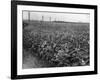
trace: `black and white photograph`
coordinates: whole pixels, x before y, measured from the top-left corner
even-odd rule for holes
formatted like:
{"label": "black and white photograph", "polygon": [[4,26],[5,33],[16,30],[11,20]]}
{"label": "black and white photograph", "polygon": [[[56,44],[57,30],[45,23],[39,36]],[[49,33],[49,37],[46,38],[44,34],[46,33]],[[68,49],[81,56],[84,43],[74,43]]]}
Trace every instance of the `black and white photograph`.
{"label": "black and white photograph", "polygon": [[89,5],[68,4],[55,3],[29,2],[20,1],[18,2],[13,2],[12,5],[12,15],[13,13],[12,22],[12,50],[12,77],[15,78],[14,76],[17,75],[17,78],[27,78],[52,77],[61,76],[80,75],[93,74],[97,74],[97,32],[96,34],[97,28],[97,6]]}
{"label": "black and white photograph", "polygon": [[80,66],[89,66],[90,64],[90,36],[90,14],[82,13],[77,13],[67,12],[69,13],[50,12],[28,11],[23,11],[23,15],[22,13],[23,19],[23,56],[23,64],[22,62],[23,69],[32,68],[40,68],[59,67],[63,67]]}

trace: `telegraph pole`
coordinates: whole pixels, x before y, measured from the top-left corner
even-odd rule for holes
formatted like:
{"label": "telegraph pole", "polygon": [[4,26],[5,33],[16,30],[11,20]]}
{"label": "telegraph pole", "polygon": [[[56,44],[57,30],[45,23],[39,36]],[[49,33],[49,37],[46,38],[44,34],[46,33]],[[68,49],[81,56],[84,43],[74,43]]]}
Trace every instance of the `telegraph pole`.
{"label": "telegraph pole", "polygon": [[28,21],[30,21],[30,11],[28,11]]}
{"label": "telegraph pole", "polygon": [[44,21],[44,16],[42,16],[42,21]]}
{"label": "telegraph pole", "polygon": [[51,16],[49,19],[51,23]]}

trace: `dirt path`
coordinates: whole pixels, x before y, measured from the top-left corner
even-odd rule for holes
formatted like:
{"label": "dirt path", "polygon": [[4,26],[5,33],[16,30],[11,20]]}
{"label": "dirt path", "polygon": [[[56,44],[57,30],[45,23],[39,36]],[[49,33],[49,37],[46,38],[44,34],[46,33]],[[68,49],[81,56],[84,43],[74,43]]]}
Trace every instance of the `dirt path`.
{"label": "dirt path", "polygon": [[23,69],[34,68],[38,68],[51,66],[49,65],[52,65],[44,61],[39,59],[38,57],[31,55],[32,54],[28,51],[24,50],[23,53],[23,57],[24,55],[23,60],[23,66],[22,64]]}

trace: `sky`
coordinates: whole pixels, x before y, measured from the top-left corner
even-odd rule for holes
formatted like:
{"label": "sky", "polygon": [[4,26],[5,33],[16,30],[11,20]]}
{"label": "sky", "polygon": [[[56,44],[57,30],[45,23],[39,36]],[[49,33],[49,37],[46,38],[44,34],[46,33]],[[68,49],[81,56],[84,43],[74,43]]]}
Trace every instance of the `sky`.
{"label": "sky", "polygon": [[[64,13],[50,12],[37,12],[33,11],[35,12],[30,12],[30,20],[42,20],[42,16],[43,18],[43,20],[46,21],[51,21],[49,20],[53,21],[57,20],[55,21],[60,21],[73,22],[82,22],[89,23],[90,21],[90,15],[89,14],[85,14],[84,12],[84,14],[80,13],[66,13],[68,12]],[[28,11],[23,11],[23,20],[28,20]]]}

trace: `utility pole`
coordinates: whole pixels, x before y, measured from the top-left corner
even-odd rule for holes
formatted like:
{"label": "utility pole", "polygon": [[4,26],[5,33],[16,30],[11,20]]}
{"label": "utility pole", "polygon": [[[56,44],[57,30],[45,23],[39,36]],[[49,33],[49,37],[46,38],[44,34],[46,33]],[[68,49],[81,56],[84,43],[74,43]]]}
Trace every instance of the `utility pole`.
{"label": "utility pole", "polygon": [[49,19],[51,23],[51,16]]}
{"label": "utility pole", "polygon": [[30,21],[30,11],[28,11],[28,21]]}
{"label": "utility pole", "polygon": [[42,16],[42,21],[44,21],[44,16]]}

